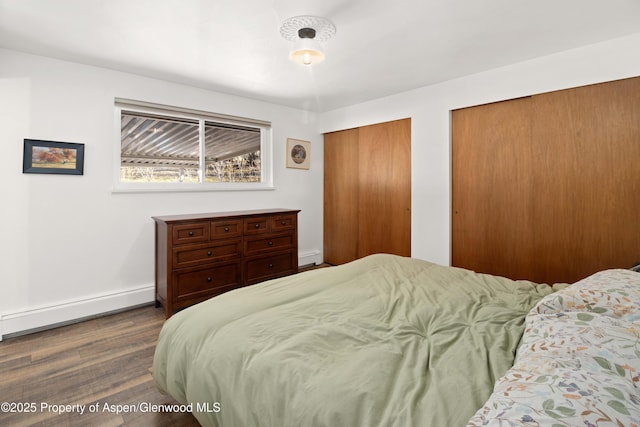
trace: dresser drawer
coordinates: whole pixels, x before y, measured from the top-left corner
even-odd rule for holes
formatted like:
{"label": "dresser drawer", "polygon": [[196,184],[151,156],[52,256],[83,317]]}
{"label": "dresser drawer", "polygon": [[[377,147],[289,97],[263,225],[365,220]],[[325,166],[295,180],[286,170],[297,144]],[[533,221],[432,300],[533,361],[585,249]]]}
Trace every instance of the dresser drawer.
{"label": "dresser drawer", "polygon": [[260,234],[269,232],[270,218],[270,216],[262,216],[258,217],[245,218],[244,222],[244,234],[247,235]]}
{"label": "dresser drawer", "polygon": [[209,241],[209,222],[196,222],[192,223],[188,223],[173,225],[172,230],[172,240],[173,244],[180,244],[204,242]]}
{"label": "dresser drawer", "polygon": [[271,218],[271,232],[278,232],[288,230],[295,230],[297,223],[297,216],[293,214],[289,214],[285,215],[281,215],[275,216]]}
{"label": "dresser drawer", "polygon": [[255,283],[269,279],[295,273],[297,269],[297,252],[293,251],[282,252],[268,256],[251,258],[246,261],[245,268],[245,279],[248,284]]}
{"label": "dresser drawer", "polygon": [[241,262],[232,262],[217,265],[205,268],[196,268],[173,271],[173,296],[178,299],[189,299],[208,294],[214,295],[241,286],[242,282]]}
{"label": "dresser drawer", "polygon": [[275,251],[289,248],[295,245],[294,241],[295,237],[292,233],[287,234],[271,235],[263,237],[251,237],[245,239],[244,248],[244,254],[247,255],[259,253],[266,250],[271,250]]}
{"label": "dresser drawer", "polygon": [[218,239],[239,237],[242,236],[243,229],[242,228],[243,224],[243,220],[225,220],[221,221],[211,221],[211,239]]}
{"label": "dresser drawer", "polygon": [[209,262],[212,262],[227,258],[240,257],[242,249],[241,239],[234,239],[205,244],[189,245],[178,246],[173,249],[173,264],[174,268],[182,268]]}

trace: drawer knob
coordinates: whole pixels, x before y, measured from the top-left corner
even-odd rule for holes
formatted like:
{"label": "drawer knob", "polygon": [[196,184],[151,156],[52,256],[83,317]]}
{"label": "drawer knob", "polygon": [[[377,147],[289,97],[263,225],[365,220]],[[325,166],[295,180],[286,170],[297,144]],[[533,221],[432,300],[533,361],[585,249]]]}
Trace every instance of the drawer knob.
{"label": "drawer knob", "polygon": [[260,224],[255,224],[255,228],[260,228]]}
{"label": "drawer knob", "polygon": [[273,244],[273,241],[269,241],[268,244],[270,246],[274,245]]}
{"label": "drawer knob", "polygon": [[207,256],[211,256],[212,254],[211,250],[210,252],[209,250],[207,253]]}
{"label": "drawer knob", "polygon": [[193,236],[194,234],[194,232],[193,231],[189,231],[188,234],[189,236]]}
{"label": "drawer knob", "polygon": [[273,264],[269,264],[268,266],[269,268],[273,268]]}
{"label": "drawer knob", "polygon": [[282,220],[281,223],[281,225],[284,225],[282,226],[286,225],[286,221]]}
{"label": "drawer knob", "polygon": [[229,232],[229,227],[225,227],[224,230],[225,232]]}
{"label": "drawer knob", "polygon": [[211,282],[212,281],[212,277],[207,277],[207,282]]}

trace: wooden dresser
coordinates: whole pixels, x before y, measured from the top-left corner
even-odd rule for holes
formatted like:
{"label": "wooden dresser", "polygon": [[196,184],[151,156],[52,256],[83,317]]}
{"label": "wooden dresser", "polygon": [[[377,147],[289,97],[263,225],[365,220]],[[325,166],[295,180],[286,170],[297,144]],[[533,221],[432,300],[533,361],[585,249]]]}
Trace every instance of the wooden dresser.
{"label": "wooden dresser", "polygon": [[297,215],[300,210],[274,209],[246,211],[163,216],[153,217],[155,224],[155,237],[156,277],[155,292],[156,306],[163,305],[167,318],[178,310],[236,288],[274,278],[298,273]]}

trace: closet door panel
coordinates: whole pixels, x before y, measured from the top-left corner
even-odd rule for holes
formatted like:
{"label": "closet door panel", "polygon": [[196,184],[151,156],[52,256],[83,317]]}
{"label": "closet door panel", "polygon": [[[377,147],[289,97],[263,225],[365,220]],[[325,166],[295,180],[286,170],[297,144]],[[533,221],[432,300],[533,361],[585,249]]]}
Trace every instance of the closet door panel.
{"label": "closet door panel", "polygon": [[358,222],[359,176],[358,146],[359,129],[350,129],[343,131],[324,134],[324,261],[331,264],[341,264],[357,259]]}
{"label": "closet door panel", "polygon": [[358,241],[358,258],[375,253],[389,253],[405,256],[411,256],[411,119],[404,119],[395,121],[360,127],[358,159],[360,163],[359,174],[360,189],[358,203],[359,220]]}
{"label": "closet door panel", "polygon": [[521,279],[532,275],[535,269],[532,251],[535,229],[532,216],[532,205],[535,201],[530,198],[535,167],[535,156],[531,140],[530,97],[490,104],[453,111],[452,148],[452,265],[486,273]]}
{"label": "closet door panel", "polygon": [[640,97],[640,77],[542,94],[531,97],[453,111],[452,135],[452,264],[482,272],[546,283],[573,282],[606,268],[628,268],[640,261]]}
{"label": "closet door panel", "polygon": [[538,233],[534,256],[542,267],[541,279],[573,282],[599,270],[616,267],[628,268],[640,260],[640,136],[640,78],[635,78],[542,94],[532,98],[533,137],[540,152],[540,160],[535,179],[535,195],[544,195],[536,198],[539,202],[533,205]]}

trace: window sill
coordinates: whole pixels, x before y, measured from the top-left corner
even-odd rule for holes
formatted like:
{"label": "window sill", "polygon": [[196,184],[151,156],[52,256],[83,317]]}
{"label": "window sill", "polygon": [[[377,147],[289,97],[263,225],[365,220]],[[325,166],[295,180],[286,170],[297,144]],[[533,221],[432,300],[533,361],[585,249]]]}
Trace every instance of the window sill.
{"label": "window sill", "polygon": [[204,192],[217,192],[240,191],[267,191],[276,190],[272,184],[260,183],[262,184],[252,183],[234,183],[212,184],[160,184],[148,183],[140,184],[134,183],[128,184],[118,183],[111,189],[111,193],[149,193]]}

